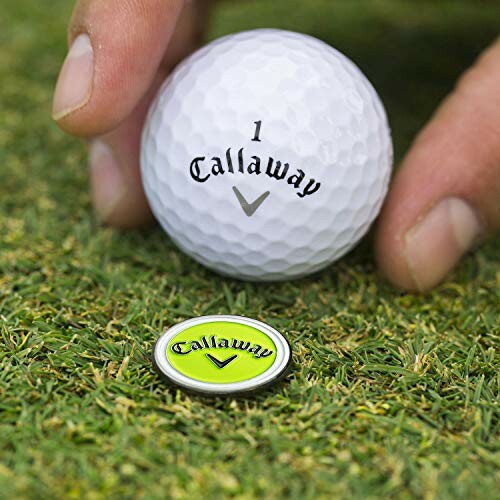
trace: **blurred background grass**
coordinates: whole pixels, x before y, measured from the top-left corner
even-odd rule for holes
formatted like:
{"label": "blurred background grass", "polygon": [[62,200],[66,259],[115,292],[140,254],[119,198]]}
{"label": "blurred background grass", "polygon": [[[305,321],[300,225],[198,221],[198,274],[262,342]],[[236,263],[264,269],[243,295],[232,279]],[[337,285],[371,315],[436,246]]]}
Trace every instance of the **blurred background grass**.
{"label": "blurred background grass", "polygon": [[[3,0],[0,16],[0,489],[4,497],[82,497],[187,496],[354,497],[496,498],[498,487],[497,358],[499,305],[498,238],[464,261],[445,284],[426,297],[401,294],[382,281],[375,272],[368,240],[342,261],[317,276],[297,282],[263,286],[240,283],[213,275],[182,255],[157,228],[145,233],[122,234],[96,225],[91,212],[84,146],[61,134],[50,119],[51,92],[66,50],[65,26],[72,6],[68,1]],[[499,32],[499,2],[363,0],[349,1],[313,0],[221,1],[213,17],[210,38],[247,28],[276,27],[311,33],[340,49],[359,65],[378,89],[388,109],[398,159],[459,75]],[[265,320],[284,332],[293,344],[295,366],[284,385],[253,400],[208,402],[166,389],[152,371],[149,356],[154,341],[164,327],[196,314],[238,313]]]}

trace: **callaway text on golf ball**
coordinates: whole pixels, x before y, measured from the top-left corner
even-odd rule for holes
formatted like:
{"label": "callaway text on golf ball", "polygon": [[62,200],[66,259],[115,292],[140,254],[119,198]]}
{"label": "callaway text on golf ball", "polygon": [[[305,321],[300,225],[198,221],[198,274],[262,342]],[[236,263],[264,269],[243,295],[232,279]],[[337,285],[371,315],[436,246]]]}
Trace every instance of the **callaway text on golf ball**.
{"label": "callaway text on golf ball", "polygon": [[384,108],[371,84],[351,61],[330,46],[310,36],[278,30],[257,30],[224,37],[203,48],[179,65],[162,87],[150,111],[143,134],[141,165],[144,188],[155,216],[168,234],[181,249],[206,266],[221,273],[242,279],[269,281],[300,277],[321,269],[348,252],[364,235],[379,212],[388,187],[392,164],[392,142]]}

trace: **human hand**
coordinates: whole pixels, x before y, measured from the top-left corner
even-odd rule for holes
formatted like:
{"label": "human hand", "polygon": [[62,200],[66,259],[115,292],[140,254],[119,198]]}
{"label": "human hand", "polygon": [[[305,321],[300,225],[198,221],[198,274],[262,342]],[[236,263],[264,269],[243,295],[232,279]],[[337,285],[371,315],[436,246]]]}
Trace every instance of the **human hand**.
{"label": "human hand", "polygon": [[140,227],[151,221],[152,216],[142,188],[139,164],[141,131],[150,103],[171,69],[181,60],[200,45],[207,22],[210,0],[77,0],[68,29],[69,51],[60,73],[53,101],[53,118],[64,131],[72,135],[84,137],[89,140],[89,150],[91,189],[96,214],[103,222],[117,228],[128,229]]}
{"label": "human hand", "polygon": [[[208,14],[209,1],[159,0],[79,0],[70,23],[69,36],[70,50],[61,72],[54,99],[54,118],[62,129],[71,134],[90,138],[91,185],[96,213],[103,222],[118,228],[133,228],[148,223],[151,215],[140,181],[139,156],[141,130],[150,102],[170,69],[200,43]],[[500,227],[500,42],[498,40],[465,76],[420,135],[408,154],[392,185],[378,224],[375,246],[379,268],[393,283],[404,289],[424,291],[436,285],[470,248]]]}
{"label": "human hand", "polygon": [[497,40],[462,77],[451,95],[445,100],[417,138],[404,160],[393,181],[378,222],[375,243],[375,250],[379,268],[398,287],[409,290],[426,291],[438,284],[469,250],[500,228],[500,39]]}

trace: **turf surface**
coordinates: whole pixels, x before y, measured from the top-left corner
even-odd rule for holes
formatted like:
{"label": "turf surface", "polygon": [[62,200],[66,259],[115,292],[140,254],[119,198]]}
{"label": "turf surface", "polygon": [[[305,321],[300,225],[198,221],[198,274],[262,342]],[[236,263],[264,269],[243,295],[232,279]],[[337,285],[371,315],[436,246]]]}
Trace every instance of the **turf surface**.
{"label": "turf surface", "polygon": [[[3,498],[216,497],[222,494],[243,497],[333,497],[498,498],[498,454],[495,448],[498,429],[498,359],[494,359],[499,330],[499,239],[467,258],[442,286],[426,297],[398,293],[376,275],[368,240],[344,260],[315,277],[293,283],[259,286],[223,279],[201,268],[174,248],[158,228],[142,234],[122,234],[99,226],[92,217],[83,144],[60,133],[50,119],[51,90],[65,52],[65,23],[71,8],[69,0],[3,0],[0,18],[0,490]],[[398,158],[463,68],[498,34],[499,5],[495,2],[442,1],[417,3],[392,0],[337,2],[327,0],[223,2],[214,17],[211,37],[251,27],[272,26],[309,32],[342,49],[361,66],[380,91],[390,115]],[[239,313],[263,320],[283,331],[293,344],[294,367],[284,385],[253,400],[220,400],[209,402],[166,389],[152,370],[149,352],[163,328],[199,314]]]}

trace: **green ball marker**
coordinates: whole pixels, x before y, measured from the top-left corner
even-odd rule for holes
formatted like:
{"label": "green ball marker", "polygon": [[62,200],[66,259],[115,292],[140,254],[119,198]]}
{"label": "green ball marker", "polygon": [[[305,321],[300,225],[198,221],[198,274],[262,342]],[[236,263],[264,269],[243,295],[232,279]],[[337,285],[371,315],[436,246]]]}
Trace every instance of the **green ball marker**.
{"label": "green ball marker", "polygon": [[266,388],[275,383],[286,373],[291,361],[291,351],[289,343],[277,330],[257,320],[236,316],[206,316],[185,321],[167,330],[156,343],[153,354],[154,363],[159,372],[171,383],[184,389],[206,395],[228,395],[249,393]]}

